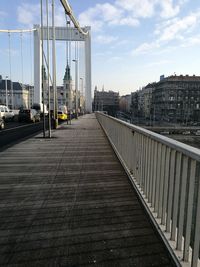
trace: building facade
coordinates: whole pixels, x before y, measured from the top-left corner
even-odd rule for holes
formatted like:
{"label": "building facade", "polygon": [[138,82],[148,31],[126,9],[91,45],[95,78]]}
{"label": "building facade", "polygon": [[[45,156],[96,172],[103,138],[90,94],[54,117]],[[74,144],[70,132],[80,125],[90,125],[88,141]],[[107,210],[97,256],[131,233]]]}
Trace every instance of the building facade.
{"label": "building facade", "polygon": [[181,122],[196,121],[200,119],[200,76],[194,76],[196,75],[191,76],[187,75],[185,76],[181,75],[179,76],[173,75],[175,76],[171,76],[164,78],[162,78],[159,82],[155,84],[155,89],[153,92],[153,109],[157,120],[164,120],[177,122]]}
{"label": "building facade", "polygon": [[121,96],[119,100],[119,107],[120,111],[127,113],[130,113],[131,109],[131,95],[124,95],[126,96]]}
{"label": "building facade", "polygon": [[3,79],[2,80],[2,76],[0,76],[0,104],[6,105],[6,92],[7,94],[8,107],[11,109],[18,109],[23,107],[24,108],[30,108],[33,103],[33,86],[28,85],[19,83],[20,82],[12,82],[11,80]]}
{"label": "building facade", "polygon": [[151,119],[151,118],[153,114],[152,97],[155,87],[155,83],[151,83],[147,85],[144,89],[144,117],[147,119]]}
{"label": "building facade", "polygon": [[98,92],[97,87],[95,87],[94,94],[93,110],[96,111],[107,111],[109,115],[114,116],[115,116],[117,112],[119,109],[119,93],[113,91],[109,91],[107,92],[103,90]]}

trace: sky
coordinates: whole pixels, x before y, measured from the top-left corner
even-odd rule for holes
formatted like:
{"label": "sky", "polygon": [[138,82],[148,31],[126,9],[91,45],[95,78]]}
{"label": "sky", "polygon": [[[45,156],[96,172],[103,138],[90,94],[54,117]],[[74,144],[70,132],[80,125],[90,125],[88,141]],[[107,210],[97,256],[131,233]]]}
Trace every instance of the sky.
{"label": "sky", "polygon": [[[167,76],[175,74],[178,75],[183,74],[196,75],[200,75],[200,2],[196,0],[103,0],[69,0],[75,16],[78,20],[81,26],[91,26],[92,46],[92,91],[97,84],[98,89],[112,90],[120,93],[120,95],[129,94],[135,91],[151,82],[159,81],[160,74]],[[40,24],[40,0],[27,1],[23,0],[1,0],[0,11],[0,29],[26,29],[33,28],[33,24]],[[17,80],[29,83],[33,83],[33,40],[32,34],[11,34],[10,40],[11,46],[10,52],[11,56],[11,74],[12,80]],[[4,76],[10,76],[9,53],[9,39],[8,34],[0,33],[0,73]],[[62,84],[66,62],[65,49],[66,45],[62,42],[57,42],[57,81],[59,85]],[[59,0],[55,0],[56,6],[56,25],[61,26],[65,25],[65,19],[63,9]],[[83,62],[80,62],[80,77],[84,75],[83,66]],[[71,64],[72,76],[74,76],[74,65]],[[80,45],[80,57],[84,55]]]}

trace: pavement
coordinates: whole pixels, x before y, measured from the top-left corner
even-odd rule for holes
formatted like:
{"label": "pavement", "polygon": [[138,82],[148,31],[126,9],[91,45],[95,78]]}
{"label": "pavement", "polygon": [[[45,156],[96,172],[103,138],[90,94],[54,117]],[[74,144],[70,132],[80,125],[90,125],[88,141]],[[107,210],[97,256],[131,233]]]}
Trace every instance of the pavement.
{"label": "pavement", "polygon": [[30,138],[12,146],[0,153],[0,266],[63,266],[67,267],[90,266],[115,266],[119,267],[134,266],[174,266],[167,250],[153,227],[138,198],[125,172],[113,151],[104,133],[93,114],[84,116],[72,121],[72,125],[62,124],[57,130],[52,132],[52,139],[43,139],[41,134]]}

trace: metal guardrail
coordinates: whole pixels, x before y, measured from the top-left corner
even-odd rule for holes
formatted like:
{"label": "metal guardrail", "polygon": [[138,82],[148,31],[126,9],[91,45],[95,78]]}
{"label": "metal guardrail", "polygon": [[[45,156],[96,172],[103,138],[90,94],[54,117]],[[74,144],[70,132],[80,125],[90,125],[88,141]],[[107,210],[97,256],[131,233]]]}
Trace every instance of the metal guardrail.
{"label": "metal guardrail", "polygon": [[97,111],[96,117],[104,130],[120,160],[123,164],[140,196],[151,215],[153,215],[159,231],[162,230],[162,237],[170,244],[174,251],[182,266],[188,266],[197,267],[199,263],[200,224],[200,183],[199,178],[200,168],[200,150],[142,128],[138,127],[101,113]]}

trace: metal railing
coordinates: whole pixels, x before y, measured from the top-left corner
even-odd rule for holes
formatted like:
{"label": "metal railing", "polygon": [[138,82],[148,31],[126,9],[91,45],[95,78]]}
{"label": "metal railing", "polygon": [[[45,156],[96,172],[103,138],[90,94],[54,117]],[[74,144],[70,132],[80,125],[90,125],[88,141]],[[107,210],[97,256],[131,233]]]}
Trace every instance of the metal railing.
{"label": "metal railing", "polygon": [[162,235],[167,243],[169,243],[173,249],[182,266],[189,266],[196,267],[199,263],[200,223],[200,187],[199,176],[200,150],[161,135],[157,134],[145,129],[138,127],[101,113],[97,111],[96,117],[104,130],[116,153],[124,166],[140,196],[143,200],[146,207],[154,217],[154,224],[156,220],[157,228],[162,230]]}

